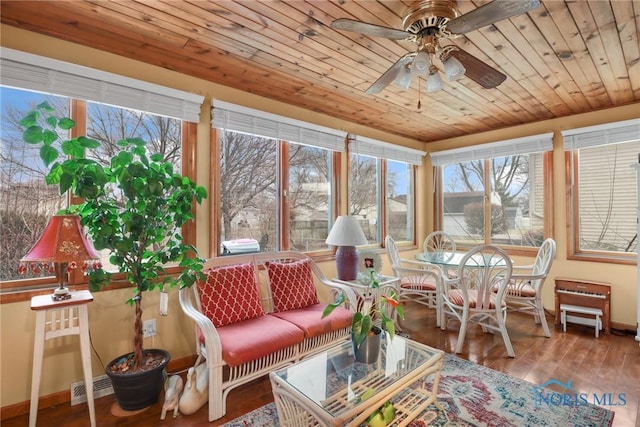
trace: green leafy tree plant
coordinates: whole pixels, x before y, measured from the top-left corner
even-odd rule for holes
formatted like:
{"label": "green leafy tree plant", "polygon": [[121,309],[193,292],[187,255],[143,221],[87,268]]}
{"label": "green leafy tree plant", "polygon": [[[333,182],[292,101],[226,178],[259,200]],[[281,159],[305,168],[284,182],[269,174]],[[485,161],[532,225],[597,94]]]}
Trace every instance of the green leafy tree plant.
{"label": "green leafy tree plant", "polygon": [[[66,212],[79,216],[97,250],[109,250],[109,260],[134,288],[134,296],[127,301],[135,310],[133,362],[124,369],[134,372],[143,366],[142,298],[143,292],[177,285],[190,287],[195,281],[204,277],[202,270],[203,260],[198,256],[196,248],[183,242],[179,229],[193,218],[194,201],[200,204],[207,196],[206,189],[174,171],[174,164],[164,161],[161,154],[149,154],[147,142],[139,138],[129,138],[119,141],[120,151],[112,156],[107,167],[86,156],[87,151],[99,148],[100,142],[83,136],[62,141],[57,132],[70,130],[76,123],[68,117],[58,118],[53,115],[55,111],[47,102],[42,102],[19,122],[24,129],[23,138],[26,143],[40,145],[40,157],[49,170],[45,179],[47,184],[58,185],[61,195],[67,191],[84,201],[80,204],[71,206]],[[110,282],[113,273],[97,268],[88,273],[90,290],[97,291]],[[164,266],[174,262],[181,270],[176,277],[168,274]]]}

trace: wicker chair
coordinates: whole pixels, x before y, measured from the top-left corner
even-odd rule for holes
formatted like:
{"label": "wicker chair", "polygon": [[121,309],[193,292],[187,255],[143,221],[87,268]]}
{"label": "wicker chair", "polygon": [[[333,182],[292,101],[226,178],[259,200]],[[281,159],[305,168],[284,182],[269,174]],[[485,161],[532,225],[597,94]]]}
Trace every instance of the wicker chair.
{"label": "wicker chair", "polygon": [[556,249],[556,243],[552,238],[548,238],[543,242],[538,251],[534,264],[532,265],[513,266],[513,271],[505,295],[505,300],[510,311],[519,311],[528,313],[533,315],[536,323],[542,324],[543,330],[546,337],[550,337],[550,331],[546,320],[544,308],[542,302],[542,289],[555,257]]}
{"label": "wicker chair", "polygon": [[516,357],[506,327],[506,321],[507,307],[504,299],[508,283],[512,270],[512,262],[505,251],[495,245],[482,245],[474,248],[467,252],[460,262],[457,279],[443,281],[444,291],[441,296],[441,329],[446,330],[449,317],[457,319],[460,323],[459,334],[454,353],[461,353],[468,325],[472,323],[480,324],[485,332],[488,330],[501,333],[509,356]]}

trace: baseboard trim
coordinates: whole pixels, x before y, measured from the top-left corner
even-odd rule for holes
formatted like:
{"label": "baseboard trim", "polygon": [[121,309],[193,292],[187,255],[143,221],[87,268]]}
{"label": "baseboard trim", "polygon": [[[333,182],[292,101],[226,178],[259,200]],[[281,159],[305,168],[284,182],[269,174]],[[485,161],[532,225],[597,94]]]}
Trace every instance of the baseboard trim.
{"label": "baseboard trim", "polygon": [[[58,405],[71,403],[71,394],[69,389],[44,396],[40,396],[38,408],[46,408]],[[5,406],[0,409],[0,421],[2,421],[29,413],[30,407],[30,400],[25,401]],[[170,373],[183,371],[194,365],[196,359],[195,355],[170,361],[167,367],[167,371]]]}

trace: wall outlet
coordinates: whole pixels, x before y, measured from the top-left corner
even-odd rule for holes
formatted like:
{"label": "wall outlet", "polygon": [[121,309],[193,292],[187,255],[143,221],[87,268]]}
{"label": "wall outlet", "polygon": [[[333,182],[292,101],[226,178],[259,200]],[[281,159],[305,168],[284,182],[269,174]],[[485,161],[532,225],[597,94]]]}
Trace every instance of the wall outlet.
{"label": "wall outlet", "polygon": [[152,337],[156,335],[157,335],[157,329],[156,320],[155,318],[153,319],[145,320],[143,323],[143,338]]}

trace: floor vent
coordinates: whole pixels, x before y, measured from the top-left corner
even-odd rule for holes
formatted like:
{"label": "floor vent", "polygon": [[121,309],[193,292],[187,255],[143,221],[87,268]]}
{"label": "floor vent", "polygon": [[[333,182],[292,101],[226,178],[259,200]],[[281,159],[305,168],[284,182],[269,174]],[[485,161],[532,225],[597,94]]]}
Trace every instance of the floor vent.
{"label": "floor vent", "polygon": [[[114,393],[110,378],[106,374],[93,379],[94,399],[112,394]],[[84,381],[82,381],[71,384],[71,405],[76,405],[87,401],[86,389]]]}

